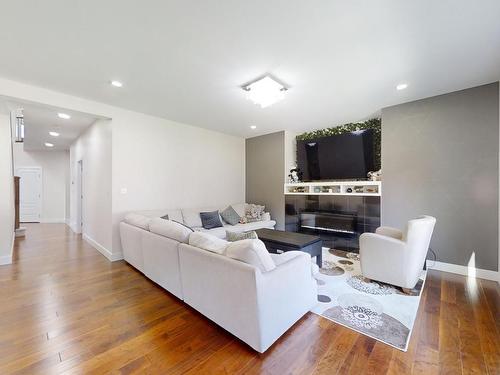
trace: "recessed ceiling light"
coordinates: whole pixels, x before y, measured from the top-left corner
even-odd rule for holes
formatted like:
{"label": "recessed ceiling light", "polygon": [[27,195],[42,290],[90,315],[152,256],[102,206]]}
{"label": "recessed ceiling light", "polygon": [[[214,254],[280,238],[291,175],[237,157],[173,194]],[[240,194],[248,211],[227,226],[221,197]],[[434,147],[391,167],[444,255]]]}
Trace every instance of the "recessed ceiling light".
{"label": "recessed ceiling light", "polygon": [[254,130],[257,128],[255,125],[251,125],[250,127],[253,131]]}
{"label": "recessed ceiling light", "polygon": [[54,144],[47,142],[45,144],[46,147],[50,147],[48,148],[54,147]]}
{"label": "recessed ceiling light", "polygon": [[408,84],[404,83],[400,83],[402,84],[398,84],[396,87],[397,90],[403,90],[407,88],[408,86]]}
{"label": "recessed ceiling light", "polygon": [[61,134],[59,133],[54,131],[50,131],[49,134],[50,135],[54,137],[57,137]]}
{"label": "recessed ceiling light", "polygon": [[264,77],[246,85],[241,88],[247,92],[247,99],[252,100],[255,104],[259,104],[263,108],[267,107],[283,99],[284,99],[284,94],[287,89],[284,85],[276,80],[269,76],[264,76]]}
{"label": "recessed ceiling light", "polygon": [[58,113],[58,117],[62,119],[70,119],[71,117],[71,116],[65,113]]}
{"label": "recessed ceiling light", "polygon": [[115,80],[113,80],[110,82],[112,86],[118,87],[122,87],[123,85],[123,83],[119,81]]}

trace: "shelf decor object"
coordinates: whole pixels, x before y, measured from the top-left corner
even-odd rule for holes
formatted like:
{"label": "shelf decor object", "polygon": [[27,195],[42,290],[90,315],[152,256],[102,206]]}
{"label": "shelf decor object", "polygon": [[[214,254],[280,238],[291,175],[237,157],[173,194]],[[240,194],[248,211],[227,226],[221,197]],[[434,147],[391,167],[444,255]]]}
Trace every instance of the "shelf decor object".
{"label": "shelf decor object", "polygon": [[382,186],[381,181],[338,181],[334,182],[318,182],[296,183],[284,183],[284,195],[341,195],[364,196],[381,196]]}

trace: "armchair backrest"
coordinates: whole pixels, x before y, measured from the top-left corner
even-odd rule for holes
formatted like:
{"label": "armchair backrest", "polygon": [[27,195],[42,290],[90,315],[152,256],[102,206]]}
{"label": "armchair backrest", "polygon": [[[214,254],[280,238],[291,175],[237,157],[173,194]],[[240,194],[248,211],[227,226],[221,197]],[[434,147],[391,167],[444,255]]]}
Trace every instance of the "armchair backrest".
{"label": "armchair backrest", "polygon": [[418,269],[422,269],[430,243],[434,227],[436,222],[436,218],[429,216],[421,216],[421,217],[408,221],[408,223],[403,238],[407,245],[409,259],[411,264]]}

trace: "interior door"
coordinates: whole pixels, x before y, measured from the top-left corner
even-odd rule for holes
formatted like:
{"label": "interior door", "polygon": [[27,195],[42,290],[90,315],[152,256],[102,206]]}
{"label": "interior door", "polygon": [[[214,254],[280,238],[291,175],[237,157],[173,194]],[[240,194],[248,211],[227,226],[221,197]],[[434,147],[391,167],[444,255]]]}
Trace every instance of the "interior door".
{"label": "interior door", "polygon": [[40,222],[42,203],[41,205],[42,189],[42,167],[20,167],[16,169],[16,175],[20,177],[20,222]]}

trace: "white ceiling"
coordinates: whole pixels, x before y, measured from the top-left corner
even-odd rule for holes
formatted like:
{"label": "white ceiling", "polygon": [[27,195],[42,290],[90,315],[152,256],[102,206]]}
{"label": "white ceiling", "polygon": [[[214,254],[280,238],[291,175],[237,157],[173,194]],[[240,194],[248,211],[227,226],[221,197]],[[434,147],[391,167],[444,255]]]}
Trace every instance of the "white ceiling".
{"label": "white ceiling", "polygon": [[[25,131],[25,135],[23,147],[25,151],[52,151],[69,150],[70,146],[79,136],[86,129],[97,120],[96,116],[89,114],[71,111],[65,109],[38,105],[31,103],[16,101],[7,101],[7,109],[12,110],[19,108],[23,108]],[[64,113],[70,115],[71,119],[62,119],[58,117],[58,113]],[[49,136],[49,131],[55,131],[61,134],[57,137]],[[54,147],[50,148],[44,146],[45,142],[53,143]]]}
{"label": "white ceiling", "polygon": [[[0,18],[0,76],[25,82],[182,122],[238,135],[247,136],[281,130],[303,131],[368,118],[386,106],[496,81],[500,76],[500,1],[496,0],[342,1],[262,0],[248,1],[226,0],[199,1],[131,0],[84,1],[50,0],[40,2],[17,0],[2,3]],[[247,100],[239,86],[269,72],[290,87],[283,101],[264,109]],[[112,79],[123,81],[124,87],[118,90],[107,83]],[[404,91],[395,91],[395,85],[406,81],[410,86]],[[249,125],[257,125],[257,131],[250,130]]]}

